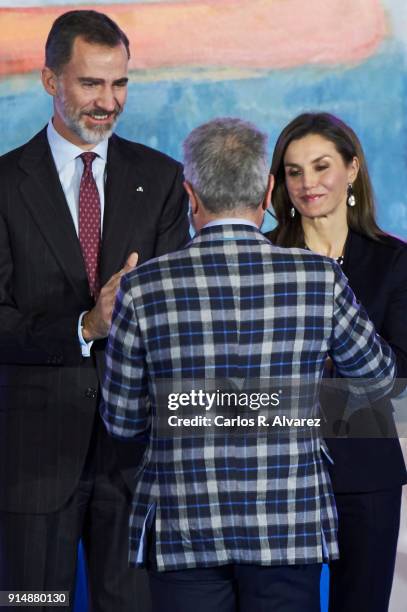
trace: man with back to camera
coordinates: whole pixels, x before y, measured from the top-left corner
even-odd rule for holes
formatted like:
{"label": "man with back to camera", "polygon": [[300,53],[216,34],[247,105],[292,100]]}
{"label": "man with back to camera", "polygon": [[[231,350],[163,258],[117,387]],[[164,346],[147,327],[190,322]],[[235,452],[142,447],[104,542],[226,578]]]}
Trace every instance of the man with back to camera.
{"label": "man with back to camera", "polygon": [[[53,98],[54,112],[48,126],[26,144],[0,158],[0,590],[69,590],[72,605],[78,541],[82,537],[87,565],[92,611],[145,612],[150,608],[135,583],[135,573],[128,568],[128,491],[118,467],[116,452],[98,415],[99,383],[103,372],[105,339],[110,326],[112,308],[120,277],[140,262],[178,248],[188,239],[187,198],[182,188],[182,166],[165,155],[112,134],[127,97],[129,42],[123,31],[106,15],[93,11],[69,11],[56,19],[47,38],[42,84]],[[119,465],[125,467],[127,452],[125,448]],[[135,462],[136,449],[127,449]]]}
{"label": "man with back to camera", "polygon": [[[259,230],[271,197],[273,178],[267,174],[266,137],[251,124],[234,118],[213,120],[193,130],[184,143],[184,174],[197,236],[184,249],[150,261],[122,277],[109,335],[102,415],[110,434],[127,439],[149,432],[149,443],[135,487],[131,520],[130,560],[133,565],[149,564],[153,612],[163,612],[171,601],[171,612],[299,612],[319,611],[319,584],[321,563],[337,557],[336,514],[327,468],[320,450],[324,448],[320,434],[268,436],[267,430],[244,431],[238,424],[226,433],[192,433],[191,419],[180,426],[163,427],[167,414],[162,385],[198,394],[219,381],[247,381],[250,389],[259,390],[260,378],[296,380],[308,377],[317,390],[328,354],[334,361],[342,376],[368,378],[367,392],[379,397],[393,387],[394,361],[391,348],[376,335],[373,326],[357,302],[336,262],[303,250],[274,248]],[[311,416],[319,395],[300,396],[289,397],[306,416]],[[201,407],[191,413],[215,419],[214,414]]]}

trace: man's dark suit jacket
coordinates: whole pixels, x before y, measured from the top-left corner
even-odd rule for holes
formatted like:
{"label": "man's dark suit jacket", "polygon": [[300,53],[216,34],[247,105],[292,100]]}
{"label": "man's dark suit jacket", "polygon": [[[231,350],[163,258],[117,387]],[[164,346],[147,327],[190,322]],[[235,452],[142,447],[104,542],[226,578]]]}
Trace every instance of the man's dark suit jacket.
{"label": "man's dark suit jacket", "polygon": [[[396,355],[398,379],[407,379],[407,244],[390,236],[378,241],[370,239],[350,230],[346,246],[343,269],[358,300],[363,304],[378,333],[390,343]],[[326,439],[335,464],[329,469],[335,493],[350,493],[374,491],[399,486],[407,482],[405,465],[398,438],[392,437],[379,439],[381,435],[393,436],[391,425],[392,405],[390,399],[384,399],[372,406],[373,412],[369,409],[354,415],[349,424],[351,432],[359,432],[363,435],[368,432],[379,437],[370,439],[357,438],[339,439]],[[325,414],[329,415],[330,406],[327,406]],[[395,385],[395,391],[400,390],[400,385]]]}
{"label": "man's dark suit jacket", "polygon": [[[0,158],[0,510],[33,513],[52,512],[61,507],[74,491],[83,467],[95,417],[98,418],[99,384],[103,370],[105,341],[95,341],[90,359],[82,357],[77,330],[79,314],[93,307],[79,242],[53,160],[44,129],[25,145]],[[109,141],[100,273],[102,285],[123,266],[130,252],[138,251],[140,264],[153,257],[178,249],[188,239],[187,199],[182,186],[182,166],[169,157],[142,145],[113,136]]]}

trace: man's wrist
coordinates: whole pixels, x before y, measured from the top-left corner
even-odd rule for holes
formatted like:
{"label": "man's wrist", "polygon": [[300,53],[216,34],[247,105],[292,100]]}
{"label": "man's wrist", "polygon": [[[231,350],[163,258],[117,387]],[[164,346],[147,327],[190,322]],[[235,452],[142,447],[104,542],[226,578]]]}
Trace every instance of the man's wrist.
{"label": "man's wrist", "polygon": [[89,318],[90,310],[83,315],[81,328],[82,334],[83,339],[87,342],[91,342],[95,339],[94,335],[92,333],[92,327],[90,317]]}
{"label": "man's wrist", "polygon": [[80,314],[78,322],[78,337],[81,347],[82,357],[90,357],[90,353],[93,341],[89,341],[84,337],[83,332],[83,319],[86,314],[86,310]]}
{"label": "man's wrist", "polygon": [[82,321],[82,331],[83,339],[87,342],[92,342],[107,337],[109,331],[109,327],[105,325],[102,319],[98,319],[97,313],[93,309],[84,314]]}

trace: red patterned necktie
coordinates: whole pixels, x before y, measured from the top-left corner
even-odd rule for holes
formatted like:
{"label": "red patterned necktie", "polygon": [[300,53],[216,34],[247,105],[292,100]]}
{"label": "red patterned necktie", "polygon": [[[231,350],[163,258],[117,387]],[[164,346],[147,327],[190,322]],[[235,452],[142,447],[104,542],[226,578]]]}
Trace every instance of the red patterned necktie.
{"label": "red patterned necktie", "polygon": [[98,270],[101,242],[101,220],[100,199],[97,187],[92,171],[92,164],[97,155],[92,152],[87,152],[78,156],[83,160],[84,168],[80,184],[79,199],[79,239],[84,260],[91,294],[96,300],[98,296],[100,287]]}

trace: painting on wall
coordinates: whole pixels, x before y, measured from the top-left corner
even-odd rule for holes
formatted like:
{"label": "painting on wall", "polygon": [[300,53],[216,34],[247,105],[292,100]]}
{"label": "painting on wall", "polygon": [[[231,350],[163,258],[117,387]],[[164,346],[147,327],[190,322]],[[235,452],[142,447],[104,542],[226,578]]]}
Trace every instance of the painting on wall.
{"label": "painting on wall", "polygon": [[[129,95],[126,109],[119,123],[118,134],[159,149],[179,159],[182,140],[193,127],[216,116],[238,116],[252,121],[269,134],[270,155],[277,135],[284,125],[300,112],[322,110],[334,113],[351,125],[359,136],[365,150],[376,194],[380,225],[390,232],[407,239],[407,174],[406,170],[407,80],[405,65],[407,50],[407,3],[403,0],[225,0],[185,0],[91,1],[84,4],[75,0],[0,0],[0,154],[21,145],[46,124],[51,113],[51,101],[42,88],[39,76],[44,57],[44,43],[53,20],[61,13],[74,8],[99,8],[120,24],[130,38],[131,48]],[[407,582],[407,566],[398,568],[398,593],[405,595]],[[406,565],[406,539],[403,533],[401,557]]]}
{"label": "painting on wall", "polygon": [[293,117],[304,110],[328,110],[349,122],[359,135],[365,148],[377,197],[380,223],[389,231],[407,237],[406,177],[404,144],[407,118],[404,64],[407,45],[406,10],[404,0],[307,0],[254,0],[120,1],[78,3],[59,0],[22,0],[15,2],[0,0],[0,23],[2,34],[0,45],[0,151],[4,152],[24,142],[46,123],[52,105],[40,86],[39,73],[43,63],[43,45],[52,22],[61,12],[76,7],[101,8],[120,24],[130,37],[132,54],[128,104],[118,129],[120,134],[160,149],[180,159],[182,138],[196,125],[215,116],[233,115],[251,120],[270,135],[270,151],[281,128]]}

